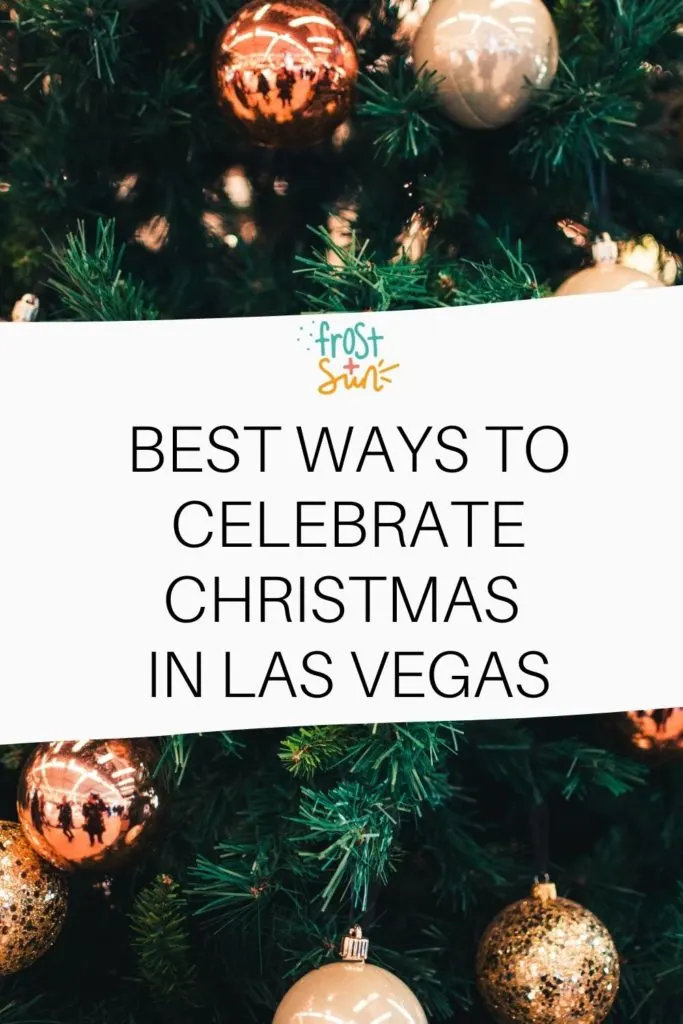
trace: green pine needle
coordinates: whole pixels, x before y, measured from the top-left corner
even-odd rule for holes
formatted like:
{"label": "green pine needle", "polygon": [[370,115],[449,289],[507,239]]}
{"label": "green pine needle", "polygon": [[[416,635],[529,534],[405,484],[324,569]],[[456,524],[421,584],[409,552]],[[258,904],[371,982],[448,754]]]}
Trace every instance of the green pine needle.
{"label": "green pine needle", "polygon": [[93,247],[87,242],[85,224],[79,223],[76,233],[68,234],[63,249],[52,248],[52,260],[55,276],[48,282],[59,295],[65,307],[71,314],[71,319],[79,321],[125,321],[158,319],[158,314],[144,284],[135,282],[122,271],[124,248],[115,248],[115,222],[98,220]]}
{"label": "green pine needle", "polygon": [[151,885],[141,891],[137,897],[131,916],[132,946],[136,955],[140,977],[156,1002],[167,1009],[176,1012],[183,1006],[197,1006],[197,971],[192,961],[191,944],[187,926],[186,905],[178,885],[166,876],[159,876]]}

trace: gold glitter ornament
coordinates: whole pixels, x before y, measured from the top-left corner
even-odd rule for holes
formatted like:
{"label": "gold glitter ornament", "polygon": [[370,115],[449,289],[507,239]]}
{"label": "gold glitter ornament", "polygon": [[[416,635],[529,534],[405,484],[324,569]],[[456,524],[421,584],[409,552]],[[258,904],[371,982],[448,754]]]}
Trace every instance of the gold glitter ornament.
{"label": "gold glitter ornament", "polygon": [[19,825],[11,822],[0,822],[0,975],[9,975],[27,968],[54,944],[63,926],[67,909],[67,886],[63,876],[39,858],[25,838]]}
{"label": "gold glitter ornament", "polygon": [[591,912],[575,902],[558,896],[553,883],[545,882],[533,885],[530,897],[506,907],[488,927],[479,945],[476,964],[477,985],[490,1013],[501,1024],[599,1024],[609,1013],[618,991],[620,971],[618,955],[609,932]]}
{"label": "gold glitter ornament", "polygon": [[79,740],[41,744],[34,751],[22,771],[18,793],[18,816],[26,837],[39,855],[62,870],[87,869],[108,873],[116,870],[136,857],[156,830],[162,810],[164,787],[155,775],[159,754],[156,745],[146,740]]}
{"label": "gold glitter ornament", "polygon": [[316,0],[277,0],[271,3],[254,0],[240,10],[226,25],[218,41],[212,72],[219,104],[232,121],[240,125],[253,142],[272,148],[305,148],[328,138],[350,114],[358,71],[358,59],[351,35],[337,15]]}
{"label": "gold glitter ornament", "polygon": [[558,38],[551,15],[542,0],[434,0],[414,38],[412,51],[415,68],[433,72],[440,102],[446,114],[460,126],[476,129],[496,129],[517,119],[532,98],[532,88],[544,89],[549,87],[556,73],[559,59]]}
{"label": "gold glitter ornament", "polygon": [[425,1013],[413,992],[398,977],[383,969],[367,963],[368,943],[363,937],[360,927],[355,926],[341,943],[341,962],[328,964],[303,976],[286,994],[275,1012],[273,1024],[309,1024],[313,1019],[338,1024],[373,1024],[379,1020],[384,1024],[427,1024]]}

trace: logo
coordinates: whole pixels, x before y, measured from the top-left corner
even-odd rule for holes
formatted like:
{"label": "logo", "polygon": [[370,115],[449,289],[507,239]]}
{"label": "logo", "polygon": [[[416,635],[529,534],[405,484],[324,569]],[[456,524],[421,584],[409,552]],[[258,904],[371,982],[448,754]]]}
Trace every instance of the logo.
{"label": "logo", "polygon": [[328,321],[317,322],[311,336],[316,354],[319,376],[317,392],[325,397],[346,391],[380,392],[393,383],[393,376],[400,364],[389,362],[382,353],[385,337],[377,333],[376,328],[360,320],[346,327],[334,330]]}

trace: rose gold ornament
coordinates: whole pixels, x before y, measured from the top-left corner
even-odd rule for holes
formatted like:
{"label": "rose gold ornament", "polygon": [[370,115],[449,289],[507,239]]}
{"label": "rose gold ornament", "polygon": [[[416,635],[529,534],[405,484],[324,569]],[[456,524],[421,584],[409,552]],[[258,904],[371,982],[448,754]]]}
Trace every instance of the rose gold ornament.
{"label": "rose gold ornament", "polygon": [[144,740],[82,740],[56,742],[37,746],[23,770],[18,790],[18,816],[26,837],[39,855],[63,870],[92,869],[105,873],[115,870],[135,857],[157,827],[163,788],[153,776],[159,755],[155,745]]}
{"label": "rose gold ornament", "polygon": [[0,975],[9,975],[28,967],[54,944],[62,928],[67,910],[67,886],[63,876],[39,858],[24,836],[18,823],[0,822]]}
{"label": "rose gold ornament", "polygon": [[489,1011],[500,1024],[565,1024],[569,1020],[581,1024],[598,1024],[607,1016],[618,991],[620,973],[618,956],[609,932],[592,913],[573,901],[558,897],[554,884],[547,882],[533,885],[531,896],[505,908],[488,927],[479,945],[476,964],[477,984]]}
{"label": "rose gold ornament", "polygon": [[618,720],[622,730],[626,735],[632,747],[637,751],[647,755],[662,756],[666,757],[671,755],[680,756],[683,752],[683,708],[655,710],[636,710],[620,716]]}
{"label": "rose gold ornament", "polygon": [[328,964],[305,975],[289,990],[276,1010],[273,1024],[309,1024],[314,1020],[339,1024],[373,1024],[379,1020],[384,1024],[426,1024],[426,1016],[416,997],[406,985],[390,972],[366,963],[368,944],[359,927],[354,927],[342,942],[341,962]]}
{"label": "rose gold ornament", "polygon": [[330,137],[336,128],[350,113],[358,70],[358,60],[351,36],[337,15],[316,0],[280,0],[270,3],[253,0],[228,22],[219,39],[214,60],[213,75],[220,105],[224,111],[244,128],[253,142],[270,147],[303,148]]}
{"label": "rose gold ornament", "polygon": [[541,0],[434,0],[414,39],[413,54],[415,68],[434,72],[441,103],[447,115],[455,122],[465,127],[479,129],[495,129],[517,119],[532,97],[531,87],[548,88],[558,68],[558,39],[550,13]]}
{"label": "rose gold ornament", "polygon": [[603,234],[602,238],[593,247],[594,265],[586,268],[571,276],[555,292],[556,297],[607,292],[626,291],[640,291],[664,286],[657,278],[630,267],[625,266],[618,262],[618,248],[608,234]]}

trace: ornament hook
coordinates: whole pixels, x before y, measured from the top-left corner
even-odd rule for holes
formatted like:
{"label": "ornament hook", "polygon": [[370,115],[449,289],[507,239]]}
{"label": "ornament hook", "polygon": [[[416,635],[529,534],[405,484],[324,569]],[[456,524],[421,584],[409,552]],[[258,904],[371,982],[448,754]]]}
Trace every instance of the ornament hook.
{"label": "ornament hook", "polygon": [[341,959],[346,962],[364,962],[367,960],[369,947],[369,940],[363,937],[361,926],[354,925],[342,940],[340,950]]}
{"label": "ornament hook", "polygon": [[541,877],[537,877],[534,881],[531,892],[531,897],[543,901],[553,900],[557,898],[557,892],[556,885],[550,881],[550,877],[546,874]]}
{"label": "ornament hook", "polygon": [[601,236],[596,240],[592,248],[593,259],[595,264],[616,264],[618,261],[619,252],[617,244],[607,232],[603,232]]}

